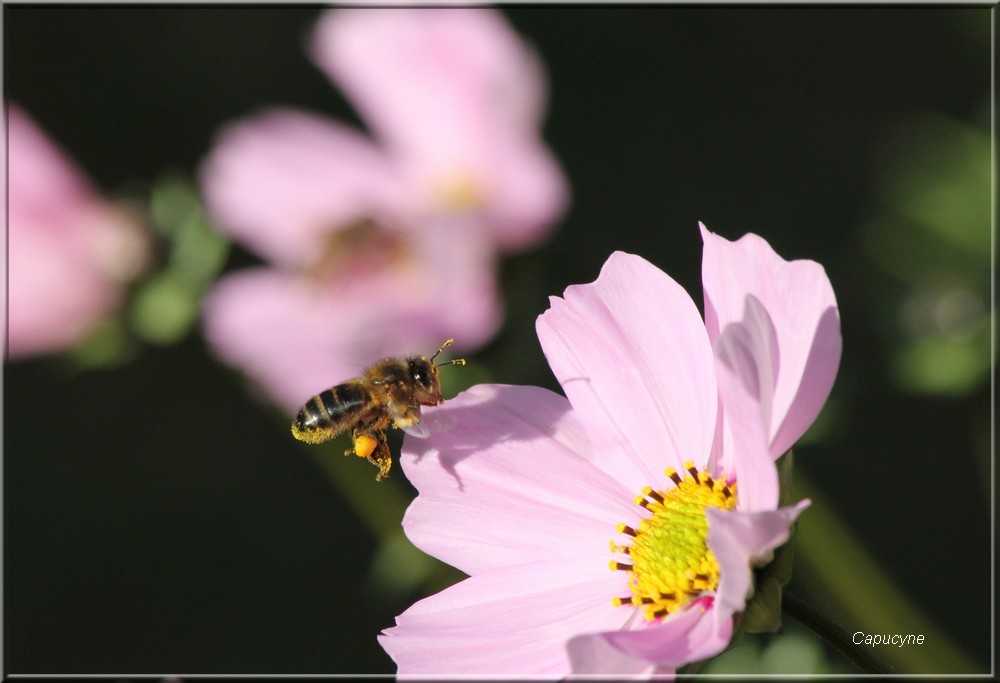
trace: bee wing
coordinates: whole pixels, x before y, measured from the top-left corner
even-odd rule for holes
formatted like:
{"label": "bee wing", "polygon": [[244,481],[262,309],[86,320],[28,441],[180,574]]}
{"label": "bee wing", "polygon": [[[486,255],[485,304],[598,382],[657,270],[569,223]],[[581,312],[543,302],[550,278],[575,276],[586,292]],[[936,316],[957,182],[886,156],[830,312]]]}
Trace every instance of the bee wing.
{"label": "bee wing", "polygon": [[420,438],[424,438],[429,435],[429,431],[426,425],[421,422],[422,417],[419,405],[407,405],[401,406],[391,401],[387,405],[394,422],[395,426],[401,429],[408,434]]}
{"label": "bee wing", "polygon": [[426,438],[430,433],[430,431],[426,425],[418,420],[408,425],[400,425],[400,428],[409,435],[419,438]]}

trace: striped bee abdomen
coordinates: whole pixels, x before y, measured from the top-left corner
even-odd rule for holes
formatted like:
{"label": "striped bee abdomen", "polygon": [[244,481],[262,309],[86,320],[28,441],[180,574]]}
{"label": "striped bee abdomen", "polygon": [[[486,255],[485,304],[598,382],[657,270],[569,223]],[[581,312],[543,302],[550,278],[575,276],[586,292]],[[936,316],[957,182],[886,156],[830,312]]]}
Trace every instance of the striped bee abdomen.
{"label": "striped bee abdomen", "polygon": [[366,411],[371,401],[370,396],[359,382],[348,382],[331,388],[311,398],[300,410],[292,426],[292,433],[297,439],[312,443],[316,443],[328,440],[358,419],[359,414]]}

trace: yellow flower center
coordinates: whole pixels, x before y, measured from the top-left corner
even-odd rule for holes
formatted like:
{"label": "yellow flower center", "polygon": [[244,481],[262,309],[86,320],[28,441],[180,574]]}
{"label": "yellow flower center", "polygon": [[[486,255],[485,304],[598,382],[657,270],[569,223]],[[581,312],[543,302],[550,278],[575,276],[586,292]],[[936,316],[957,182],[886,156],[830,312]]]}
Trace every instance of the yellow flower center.
{"label": "yellow flower center", "polygon": [[611,560],[610,569],[629,572],[630,596],[613,598],[613,605],[641,606],[646,620],[657,620],[678,609],[704,593],[714,591],[718,585],[719,569],[716,559],[707,546],[708,521],[704,511],[708,506],[728,510],[736,506],[736,484],[727,484],[724,475],[715,480],[706,472],[699,472],[692,462],[685,462],[686,473],[683,479],[674,468],[667,468],[666,473],[675,484],[673,488],[661,492],[648,487],[634,501],[651,514],[634,529],[624,524],[617,525],[617,531],[631,537],[630,545],[622,546],[611,540],[611,552],[627,555],[628,562]]}
{"label": "yellow flower center", "polygon": [[385,269],[399,268],[410,259],[410,248],[400,233],[388,229],[371,219],[363,218],[332,231],[322,247],[316,254],[306,274],[313,279],[325,283],[330,278],[351,278],[359,274],[376,272]]}
{"label": "yellow flower center", "polygon": [[473,177],[463,175],[452,178],[449,182],[443,183],[439,186],[438,193],[444,209],[450,212],[461,212],[470,211],[480,208],[486,201],[482,189]]}

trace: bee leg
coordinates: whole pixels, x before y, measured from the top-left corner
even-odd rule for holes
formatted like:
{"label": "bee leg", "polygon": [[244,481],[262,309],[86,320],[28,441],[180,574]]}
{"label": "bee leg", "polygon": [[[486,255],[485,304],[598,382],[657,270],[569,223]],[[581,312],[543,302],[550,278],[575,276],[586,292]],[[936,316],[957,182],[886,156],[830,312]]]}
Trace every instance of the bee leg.
{"label": "bee leg", "polygon": [[405,429],[417,423],[419,423],[422,417],[420,405],[416,403],[410,403],[394,411],[394,418],[393,423],[396,428]]}
{"label": "bee leg", "polygon": [[374,465],[380,469],[375,481],[379,481],[384,477],[388,476],[392,463],[391,454],[384,430],[371,430],[362,428],[354,431],[353,436],[354,448],[345,453],[368,459]]}
{"label": "bee leg", "polygon": [[368,456],[369,461],[374,465],[380,469],[376,477],[376,481],[380,481],[388,475],[392,465],[391,454],[384,432],[378,433],[379,439],[373,454]]}

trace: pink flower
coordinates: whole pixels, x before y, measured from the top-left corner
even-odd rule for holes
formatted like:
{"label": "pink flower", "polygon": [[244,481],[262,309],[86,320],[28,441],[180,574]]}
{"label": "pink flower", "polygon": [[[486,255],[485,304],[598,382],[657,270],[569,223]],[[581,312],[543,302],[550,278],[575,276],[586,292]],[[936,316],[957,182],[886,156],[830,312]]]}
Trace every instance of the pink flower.
{"label": "pink flower", "polygon": [[538,60],[492,9],[338,9],[323,13],[312,37],[309,50],[315,62],[351,98],[376,136],[374,140],[341,124],[305,112],[275,108],[226,128],[201,169],[206,205],[219,226],[270,263],[223,279],[205,302],[205,334],[220,355],[255,378],[280,403],[290,410],[332,383],[356,375],[363,365],[381,356],[430,351],[452,336],[458,349],[471,350],[493,338],[502,318],[495,273],[498,250],[521,249],[541,240],[566,207],[567,190],[561,170],[538,136],[546,91]]}
{"label": "pink flower", "polygon": [[743,609],[753,588],[751,568],[770,559],[771,551],[788,540],[792,523],[808,501],[780,508],[774,459],[807,429],[829,394],[841,354],[837,304],[821,265],[807,261],[784,262],[755,234],[732,243],[703,229],[706,323],[691,299],[675,281],[639,256],[614,252],[593,284],[570,286],[537,321],[539,340],[567,398],[534,386],[479,385],[425,414],[431,437],[404,440],[402,467],[420,493],[403,518],[404,531],[418,547],[469,574],[467,579],[410,607],[379,639],[404,676],[453,674],[558,677],[573,673],[639,677],[673,673],[679,666],[721,653],[733,634],[733,615]]}
{"label": "pink flower", "polygon": [[8,102],[8,235],[9,243],[7,355],[13,359],[65,350],[81,341],[97,322],[114,313],[122,301],[124,283],[139,273],[146,265],[148,244],[136,219],[100,196],[83,172],[54,144],[23,109]]}

